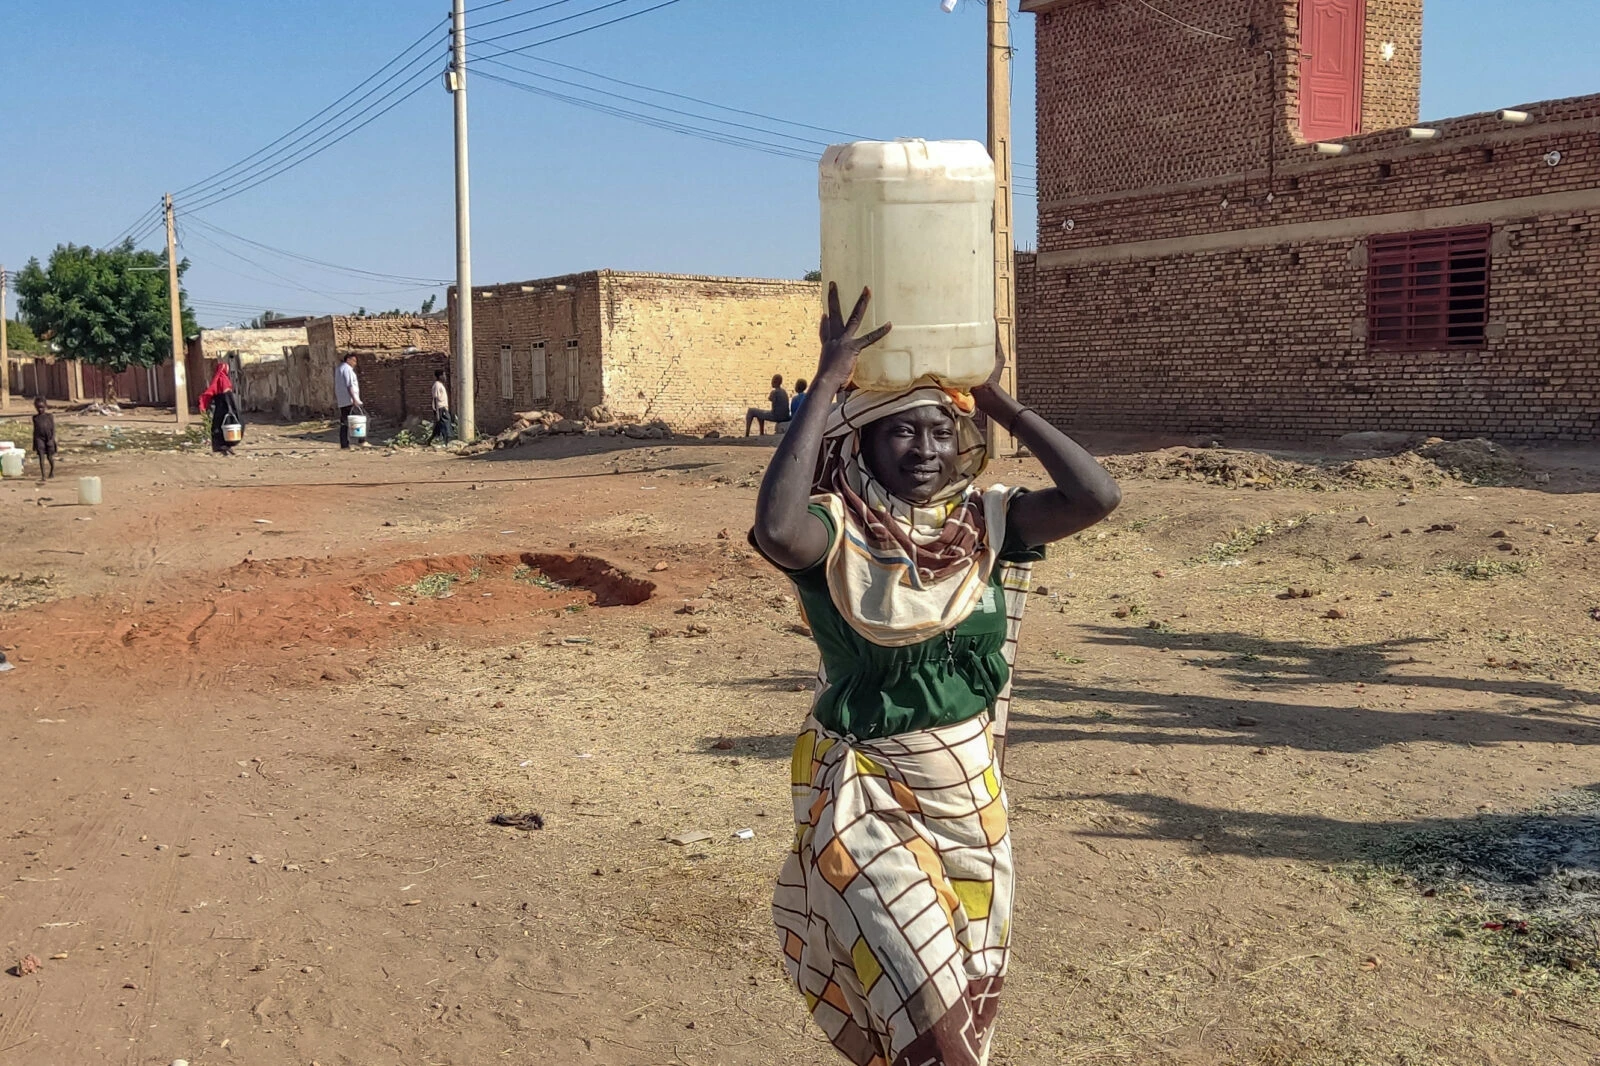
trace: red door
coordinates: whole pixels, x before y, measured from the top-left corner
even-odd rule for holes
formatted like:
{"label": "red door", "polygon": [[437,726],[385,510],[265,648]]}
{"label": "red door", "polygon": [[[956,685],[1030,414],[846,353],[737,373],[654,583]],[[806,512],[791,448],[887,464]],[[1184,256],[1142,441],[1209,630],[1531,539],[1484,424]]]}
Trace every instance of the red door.
{"label": "red door", "polygon": [[1301,131],[1307,141],[1321,141],[1340,138],[1361,132],[1362,72],[1365,32],[1365,0],[1301,0],[1300,21],[1301,71],[1299,92]]}

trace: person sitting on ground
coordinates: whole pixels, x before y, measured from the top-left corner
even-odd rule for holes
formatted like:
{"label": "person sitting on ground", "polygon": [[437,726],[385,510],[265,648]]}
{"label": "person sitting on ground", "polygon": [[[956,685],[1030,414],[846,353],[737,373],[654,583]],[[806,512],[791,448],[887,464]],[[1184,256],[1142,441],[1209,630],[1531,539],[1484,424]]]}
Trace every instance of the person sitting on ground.
{"label": "person sitting on ground", "polygon": [[211,442],[213,452],[224,456],[232,456],[235,444],[226,440],[223,430],[225,422],[230,421],[240,424],[242,433],[242,421],[239,416],[239,406],[228,369],[227,360],[219,360],[209,385],[199,398],[200,411],[211,413]]}
{"label": "person sitting on ground", "polygon": [[432,387],[432,401],[434,422],[428,443],[432,444],[436,441],[448,444],[452,438],[453,422],[449,407],[448,389],[445,383],[445,371],[441,369],[435,371],[435,380]]}
{"label": "person sitting on ground", "polygon": [[36,397],[35,402],[35,414],[32,419],[33,433],[33,448],[40,465],[40,481],[46,480],[46,463],[48,462],[48,477],[53,479],[54,473],[55,457],[57,453],[56,429],[54,416],[48,412],[48,405],[45,397]]}
{"label": "person sitting on ground", "polygon": [[760,424],[760,433],[766,434],[766,423],[770,421],[776,425],[788,422],[791,419],[789,397],[783,386],[783,378],[781,374],[775,374],[772,379],[772,389],[769,395],[769,406],[765,409],[752,407],[747,409],[745,436],[749,436],[752,423]]}
{"label": "person sitting on ground", "polygon": [[802,378],[796,381],[796,388],[794,396],[789,400],[789,411],[791,421],[799,416],[799,414],[807,399],[807,393],[808,383],[806,379]]}

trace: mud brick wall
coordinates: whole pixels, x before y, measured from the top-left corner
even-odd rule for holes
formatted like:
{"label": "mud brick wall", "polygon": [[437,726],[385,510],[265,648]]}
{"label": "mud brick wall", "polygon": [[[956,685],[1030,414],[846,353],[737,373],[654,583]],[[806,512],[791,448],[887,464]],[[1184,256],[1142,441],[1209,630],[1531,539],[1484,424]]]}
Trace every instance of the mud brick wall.
{"label": "mud brick wall", "polygon": [[[428,399],[433,369],[448,366],[449,328],[447,320],[398,315],[394,316],[326,316],[306,322],[306,348],[290,351],[288,362],[288,407],[292,416],[337,415],[333,382],[335,368],[341,359],[352,353],[359,357],[356,368],[364,407],[371,418],[394,423],[432,410]],[[424,380],[421,404],[417,403],[416,381]]]}
{"label": "mud brick wall", "polygon": [[360,359],[357,367],[364,405],[370,418],[396,427],[420,417],[432,418],[431,390],[435,370],[450,371],[449,357],[441,353],[416,353],[402,356],[382,355]]}
{"label": "mud brick wall", "polygon": [[447,353],[450,347],[450,334],[446,319],[404,315],[378,315],[374,316],[333,316],[335,342],[340,350],[403,352],[409,349],[430,353]]}
{"label": "mud brick wall", "polygon": [[[509,426],[518,412],[536,409],[557,411],[569,418],[582,418],[589,409],[603,404],[601,362],[600,273],[587,273],[479,288],[474,291],[474,353],[475,413],[479,435],[493,434]],[[502,361],[511,364],[511,396],[505,396]],[[455,294],[451,289],[448,306],[454,323]]]}
{"label": "mud brick wall", "polygon": [[[1194,32],[1137,5],[1092,0],[1025,0],[1022,10],[1036,12],[1036,101],[1041,203],[1069,197],[1159,187],[1268,169],[1275,158],[1299,145],[1300,0],[1162,0],[1161,10],[1211,35]],[[1362,129],[1375,130],[1409,124],[1416,120],[1421,76],[1422,0],[1367,0]],[[1393,58],[1383,59],[1383,44],[1394,44]]]}
{"label": "mud brick wall", "polygon": [[820,312],[820,285],[814,282],[612,273],[602,277],[602,315],[606,326],[605,391],[607,405],[620,416],[643,420],[660,417],[681,433],[743,432],[745,410],[752,406],[765,407],[772,375],[782,374],[791,393],[796,378],[813,376],[818,352],[817,323]]}

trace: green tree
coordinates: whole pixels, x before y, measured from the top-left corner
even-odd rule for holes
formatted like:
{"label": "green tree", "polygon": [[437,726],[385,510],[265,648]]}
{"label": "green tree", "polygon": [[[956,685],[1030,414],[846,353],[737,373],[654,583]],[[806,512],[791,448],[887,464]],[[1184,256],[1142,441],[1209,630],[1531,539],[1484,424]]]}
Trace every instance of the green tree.
{"label": "green tree", "polygon": [[48,346],[38,339],[27,322],[15,319],[7,319],[7,346],[10,351],[17,353],[42,355],[48,351]]}
{"label": "green tree", "polygon": [[431,294],[421,303],[420,314],[425,315],[432,313],[436,304],[437,294]]}
{"label": "green tree", "polygon": [[[41,340],[54,345],[59,354],[118,373],[130,367],[158,365],[172,354],[166,256],[162,253],[139,250],[131,240],[105,250],[69,244],[57,246],[45,268],[34,257],[16,277],[19,312]],[[186,338],[198,335],[199,328],[180,286],[181,325]],[[180,278],[190,265],[186,259],[177,265]]]}
{"label": "green tree", "polygon": [[818,269],[814,269],[804,273],[803,280],[810,282],[820,282],[822,279],[822,272]]}
{"label": "green tree", "polygon": [[248,324],[248,328],[255,329],[267,328],[275,321],[287,317],[277,312],[270,310],[265,310],[262,314],[251,320]]}

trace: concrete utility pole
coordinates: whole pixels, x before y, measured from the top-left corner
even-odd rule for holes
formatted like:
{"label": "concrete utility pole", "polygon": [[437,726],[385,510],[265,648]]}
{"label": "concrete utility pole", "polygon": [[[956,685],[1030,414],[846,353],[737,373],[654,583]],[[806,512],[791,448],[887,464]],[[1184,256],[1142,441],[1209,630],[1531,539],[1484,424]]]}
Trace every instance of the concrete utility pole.
{"label": "concrete utility pole", "polygon": [[189,416],[185,369],[185,356],[183,339],[178,268],[176,259],[173,197],[168,193],[164,198],[173,361],[174,398],[177,426],[181,429],[187,426]]}
{"label": "concrete utility pole", "polygon": [[[1014,246],[1011,135],[1011,51],[1008,0],[987,0],[988,54],[988,149],[995,164],[996,182],[994,213],[995,265],[995,308],[998,346],[1007,363],[1000,384],[1008,393],[1016,394],[1015,250]],[[994,421],[990,419],[990,455],[1014,455],[1018,449],[1014,438]]]}
{"label": "concrete utility pole", "polygon": [[476,438],[473,330],[473,299],[471,272],[466,63],[465,0],[453,0],[452,25],[453,59],[448,76],[448,85],[454,99],[457,275],[457,332],[456,336],[457,374],[456,398],[459,438],[470,443]]}
{"label": "concrete utility pole", "polygon": [[10,363],[8,345],[6,319],[7,287],[8,277],[4,266],[0,264],[0,412],[10,411]]}

